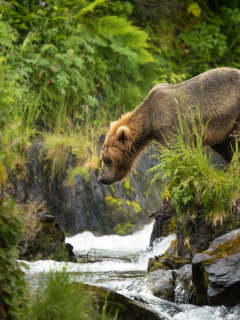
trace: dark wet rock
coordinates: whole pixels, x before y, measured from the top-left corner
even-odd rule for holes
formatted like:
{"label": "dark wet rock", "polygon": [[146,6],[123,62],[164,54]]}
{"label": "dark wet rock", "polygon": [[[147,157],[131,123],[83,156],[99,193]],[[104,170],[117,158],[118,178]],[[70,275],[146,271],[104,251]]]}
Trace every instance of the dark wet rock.
{"label": "dark wet rock", "polygon": [[143,288],[145,288],[146,291],[150,291],[154,296],[173,302],[175,297],[174,286],[174,281],[172,277],[172,270],[167,270],[159,269],[148,273],[144,279],[142,284]]}
{"label": "dark wet rock", "polygon": [[178,270],[173,270],[172,273],[173,278],[175,281],[174,288],[175,294],[175,298],[174,302],[178,303],[178,304],[191,302],[192,292],[193,292],[192,277],[192,266],[191,264],[187,264]]}
{"label": "dark wet rock", "polygon": [[[142,306],[140,302],[136,302],[112,290],[109,290],[105,288],[94,286],[89,285],[85,285],[85,289],[91,292],[95,298],[95,300],[99,306],[99,310],[102,310],[103,306],[106,305],[107,300],[106,314],[113,319],[118,311],[118,319],[137,320],[165,320],[164,318],[160,318],[158,315],[147,309]],[[80,284],[74,283],[75,286]]]}
{"label": "dark wet rock", "polygon": [[191,264],[187,264],[185,265],[178,270],[174,270],[172,271],[172,275],[174,279],[174,280],[178,280],[177,279],[181,281],[185,279],[188,279],[192,277],[192,266]]}
{"label": "dark wet rock", "polygon": [[190,261],[189,259],[185,259],[178,256],[174,256],[168,257],[163,255],[161,256],[155,256],[154,259],[152,258],[149,259],[148,266],[148,272],[151,272],[158,269],[171,270],[175,269],[179,269],[183,267],[184,265],[189,263]]}
{"label": "dark wet rock", "polygon": [[[227,233],[231,230],[236,229],[239,220],[237,215],[238,210],[235,204],[232,209],[233,214],[229,214],[229,219],[225,221],[224,225],[217,224],[215,227],[210,224],[206,224],[206,219],[204,211],[201,209],[196,209],[196,218],[192,221],[182,222],[179,220],[177,220],[176,233],[176,245],[173,249],[172,252],[182,257],[192,260],[195,255],[204,251],[207,250],[213,240]],[[183,230],[190,230],[190,236],[186,237]],[[169,254],[169,250],[167,253]]]}
{"label": "dark wet rock", "polygon": [[[177,255],[184,257],[188,257],[192,260],[195,254],[203,251],[207,249],[210,245],[211,241],[219,235],[219,228],[213,228],[209,225],[206,225],[205,220],[205,214],[200,208],[197,212],[196,218],[194,222],[190,221],[184,223],[178,220],[176,230],[176,235],[177,243],[176,241],[177,251]],[[191,230],[191,234],[188,240],[188,243],[186,243],[186,239],[184,235],[184,229]]]}
{"label": "dark wet rock", "polygon": [[[42,156],[42,141],[36,141],[27,152],[27,163],[24,168],[16,168],[10,175],[10,182],[7,190],[14,198],[18,202],[23,203],[32,202],[45,203],[50,212],[58,221],[68,235],[73,235],[88,230],[102,235],[115,233],[120,234],[127,232],[131,233],[139,229],[145,224],[149,222],[147,216],[155,209],[154,200],[160,197],[157,185],[149,186],[152,175],[146,171],[157,164],[157,160],[149,156],[153,153],[151,150],[143,154],[139,160],[138,164],[128,179],[123,183],[116,183],[111,186],[105,186],[98,183],[97,178],[94,172],[90,172],[89,181],[84,180],[80,175],[75,175],[74,184],[70,186],[67,185],[66,172],[76,165],[74,156],[70,151],[66,164],[66,170],[60,179],[56,177],[52,180],[51,177],[51,164],[46,162]],[[104,137],[100,137],[99,142],[102,142]],[[126,224],[131,224],[131,230]],[[115,198],[118,202],[112,203]],[[99,145],[98,149],[100,153],[101,148]]]}
{"label": "dark wet rock", "polygon": [[166,198],[165,198],[160,202],[158,206],[158,210],[156,212],[152,212],[149,216],[149,218],[154,217],[154,221],[152,233],[151,233],[149,246],[153,248],[153,242],[160,237],[169,235],[171,233],[175,233],[176,229],[176,211],[171,205],[169,200],[168,202]]}
{"label": "dark wet rock", "polygon": [[67,261],[76,262],[76,257],[73,251],[73,247],[71,244],[65,243],[65,235],[59,223],[47,212],[42,212],[38,220],[37,226],[35,234],[32,234],[30,238],[19,243],[19,259],[22,260],[32,261],[39,260],[45,260],[50,259],[58,261]]}
{"label": "dark wet rock", "polygon": [[208,304],[212,306],[217,305],[222,305],[231,306],[240,303],[240,298],[239,294],[240,290],[240,228],[215,239],[212,243],[210,247],[206,252],[195,255],[195,256],[192,262],[194,293],[195,304]]}

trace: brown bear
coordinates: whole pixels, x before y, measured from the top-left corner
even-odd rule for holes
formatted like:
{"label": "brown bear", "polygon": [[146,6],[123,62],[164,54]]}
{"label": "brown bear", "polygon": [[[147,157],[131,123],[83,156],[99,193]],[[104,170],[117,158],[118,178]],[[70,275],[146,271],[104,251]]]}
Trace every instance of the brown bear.
{"label": "brown bear", "polygon": [[178,123],[178,112],[186,113],[190,106],[198,106],[204,124],[207,124],[205,144],[209,146],[222,157],[227,164],[231,162],[235,145],[235,139],[234,135],[240,133],[240,71],[236,69],[224,67],[225,68],[217,68],[206,72],[196,77],[176,85],[166,84],[160,84],[153,87],[146,99],[132,112],[124,114],[121,119],[111,124],[110,131],[107,135],[101,151],[102,168],[98,181],[107,185],[112,184],[116,181],[122,181],[131,171],[132,165],[140,153],[150,142],[155,140],[160,143],[164,143],[165,139],[174,134],[174,128]]}

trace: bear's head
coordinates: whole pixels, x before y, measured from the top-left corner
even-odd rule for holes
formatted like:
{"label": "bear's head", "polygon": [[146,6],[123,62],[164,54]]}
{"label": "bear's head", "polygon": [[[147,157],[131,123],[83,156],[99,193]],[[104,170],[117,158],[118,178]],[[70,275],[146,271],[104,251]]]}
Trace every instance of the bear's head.
{"label": "bear's head", "polygon": [[99,182],[108,185],[112,184],[117,181],[123,181],[131,170],[134,161],[136,157],[135,143],[136,139],[134,132],[126,123],[123,126],[123,117],[121,120],[113,122],[110,127],[110,131],[107,135],[101,151],[101,155],[100,157],[102,164],[100,175],[98,179]]}

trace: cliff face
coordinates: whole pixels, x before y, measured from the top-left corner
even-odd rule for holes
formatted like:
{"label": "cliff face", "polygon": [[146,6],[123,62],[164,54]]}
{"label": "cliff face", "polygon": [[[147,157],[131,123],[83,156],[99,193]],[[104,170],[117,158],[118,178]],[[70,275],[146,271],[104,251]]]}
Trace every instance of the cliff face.
{"label": "cliff face", "polygon": [[[157,160],[150,157],[151,151],[143,154],[130,177],[123,183],[116,183],[112,186],[104,186],[98,183],[97,178],[93,172],[90,172],[90,179],[87,183],[80,175],[76,175],[74,186],[67,186],[66,175],[65,171],[61,179],[55,178],[51,182],[50,175],[50,168],[49,164],[43,161],[41,156],[42,150],[42,142],[40,141],[33,144],[28,151],[27,158],[28,162],[23,169],[24,175],[19,174],[20,169],[15,169],[11,174],[10,178],[11,182],[8,187],[8,192],[12,194],[17,201],[24,203],[29,202],[44,203],[50,212],[57,220],[68,235],[73,235],[88,230],[100,234],[108,234],[115,233],[120,235],[129,234],[138,229],[144,224],[149,222],[147,217],[150,212],[156,209],[159,199],[159,192],[156,185],[150,186],[151,174],[145,174],[147,170],[157,164]],[[66,165],[66,171],[74,165],[74,156],[70,151]]]}

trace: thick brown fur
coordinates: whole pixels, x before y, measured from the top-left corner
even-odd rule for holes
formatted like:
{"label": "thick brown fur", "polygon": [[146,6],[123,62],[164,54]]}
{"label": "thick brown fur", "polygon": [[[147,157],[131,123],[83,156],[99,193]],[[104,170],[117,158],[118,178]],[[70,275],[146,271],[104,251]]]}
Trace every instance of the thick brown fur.
{"label": "thick brown fur", "polygon": [[[230,163],[235,145],[235,139],[234,134],[240,134],[240,70],[229,68],[218,68],[206,72],[190,80],[188,80],[177,85],[165,84],[159,84],[153,88],[146,99],[133,111],[122,116],[121,119],[113,123],[107,136],[101,152],[102,170],[99,179],[100,182],[108,184],[123,180],[131,170],[133,164],[143,149],[153,140],[164,143],[164,139],[171,137],[174,133],[174,129],[178,124],[178,112],[185,115],[190,106],[196,106],[199,108],[204,125],[208,123],[205,133],[206,137],[205,144],[209,146],[215,151],[224,159],[226,163]],[[193,112],[196,116],[196,108],[192,108]]]}

